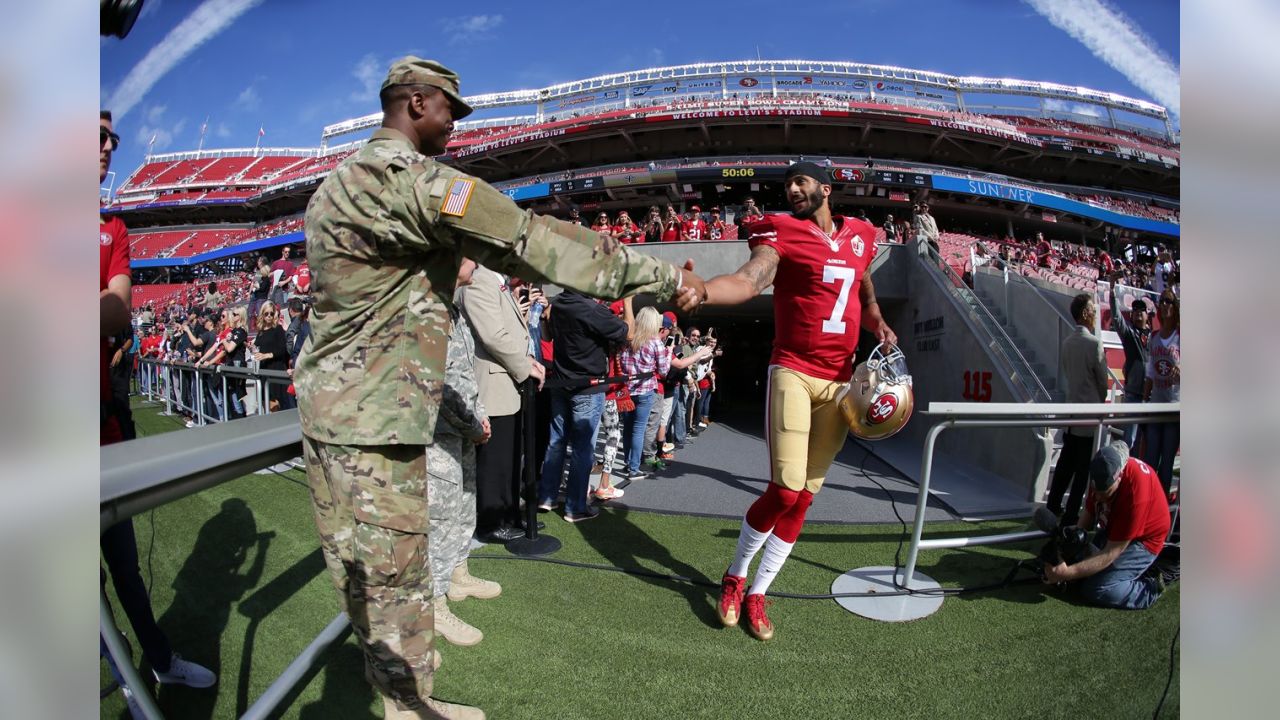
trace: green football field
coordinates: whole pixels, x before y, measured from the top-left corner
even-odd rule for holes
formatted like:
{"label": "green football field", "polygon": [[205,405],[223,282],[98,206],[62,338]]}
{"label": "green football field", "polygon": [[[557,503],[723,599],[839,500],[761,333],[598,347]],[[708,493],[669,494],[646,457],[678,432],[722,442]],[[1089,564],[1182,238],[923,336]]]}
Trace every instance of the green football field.
{"label": "green football field", "polygon": [[[522,560],[490,545],[473,554],[472,573],[502,583],[501,598],[453,603],[455,613],[485,632],[485,640],[471,649],[442,644],[443,665],[436,677],[436,696],[479,706],[492,718],[962,718],[1151,717],[1169,676],[1171,645],[1180,620],[1178,585],[1148,611],[1128,612],[1085,607],[1033,583],[949,598],[937,613],[918,621],[891,625],[859,618],[828,599],[775,599],[769,612],[778,630],[772,643],[757,642],[741,628],[721,628],[715,614],[716,591],[698,584]],[[206,691],[166,686],[158,694],[162,710],[171,718],[233,718],[243,711],[338,612],[338,603],[321,559],[302,472],[243,477],[135,518],[143,577],[149,581],[156,615],[178,652],[217,671],[220,682]],[[733,551],[739,522],[613,510],[590,522],[572,525],[547,515],[547,532],[564,542],[555,559],[718,581]],[[773,589],[786,593],[827,594],[835,577],[852,568],[892,564],[901,526],[807,526]],[[381,718],[381,702],[364,679],[361,655],[350,638],[333,650],[279,716],[289,718]],[[1035,547],[1026,545],[923,552],[919,569],[949,587],[996,584]],[[1020,522],[934,524],[928,534],[984,534],[1024,527]],[[183,429],[175,420],[140,407],[135,413],[141,435]],[[1177,645],[1173,645],[1174,674],[1161,717],[1178,717]],[[128,717],[118,691],[102,701],[102,717]]]}

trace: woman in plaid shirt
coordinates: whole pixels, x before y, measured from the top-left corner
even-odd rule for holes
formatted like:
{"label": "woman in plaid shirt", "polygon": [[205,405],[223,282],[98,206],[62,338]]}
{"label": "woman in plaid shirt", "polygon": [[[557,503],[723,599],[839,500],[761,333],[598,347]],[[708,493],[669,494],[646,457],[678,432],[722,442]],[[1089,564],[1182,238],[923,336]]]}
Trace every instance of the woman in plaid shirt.
{"label": "woman in plaid shirt", "polygon": [[659,339],[661,327],[661,316],[653,307],[645,307],[637,314],[634,334],[630,342],[620,353],[620,360],[623,372],[634,377],[628,383],[628,390],[635,405],[635,410],[622,415],[624,427],[623,434],[626,445],[626,478],[632,481],[644,477],[640,469],[645,430],[649,414],[657,397],[658,379],[666,375],[670,368],[670,354]]}

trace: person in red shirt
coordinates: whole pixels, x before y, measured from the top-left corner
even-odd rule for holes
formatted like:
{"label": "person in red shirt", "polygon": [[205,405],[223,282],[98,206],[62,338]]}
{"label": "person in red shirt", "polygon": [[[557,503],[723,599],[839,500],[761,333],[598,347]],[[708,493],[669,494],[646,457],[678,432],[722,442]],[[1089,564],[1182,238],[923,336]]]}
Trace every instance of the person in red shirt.
{"label": "person in red shirt", "polygon": [[1086,601],[1099,606],[1127,609],[1146,609],[1158,599],[1165,587],[1159,576],[1148,572],[1162,550],[1171,526],[1170,510],[1163,487],[1155,471],[1145,462],[1129,456],[1129,447],[1122,441],[1115,441],[1099,450],[1091,462],[1089,471],[1092,488],[1079,524],[1084,530],[1091,530],[1096,522],[1099,528],[1093,542],[1097,552],[1081,562],[1070,565],[1063,563],[1045,567],[1045,581],[1051,583],[1078,582],[1078,589]]}
{"label": "person in red shirt", "polygon": [[744,227],[760,220],[764,218],[764,215],[756,205],[754,198],[748,195],[743,202],[742,215],[738,222],[739,227]]}
{"label": "person in red shirt", "polygon": [[[106,529],[101,535],[100,546],[121,607],[125,611],[143,653],[159,682],[184,684],[193,687],[210,687],[217,677],[206,668],[181,658],[173,652],[168,639],[155,620],[146,586],[140,575],[136,539],[131,519],[126,519]],[[120,217],[100,217],[100,419],[100,446],[122,442],[128,429],[121,425],[132,420],[113,404],[108,367],[109,359],[108,338],[129,328],[132,293],[127,229]],[[100,182],[106,178],[113,154],[121,139],[114,133],[111,112],[103,110],[100,114]],[[122,688],[131,712],[138,708],[134,692],[147,692],[140,688],[128,688],[118,674],[113,663],[109,663]],[[107,573],[101,573],[100,583],[106,584]]]}
{"label": "person in red shirt", "polygon": [[661,238],[662,242],[672,242],[680,240],[680,233],[681,221],[674,211],[671,211],[664,221],[664,227]]}
{"label": "person in red shirt", "polygon": [[694,204],[689,211],[689,217],[681,223],[680,236],[680,240],[685,241],[700,241],[708,239],[708,230],[707,223],[702,219],[700,207]]}
{"label": "person in red shirt", "polygon": [[631,219],[627,211],[624,210],[619,213],[617,220],[617,224],[613,226],[612,232],[613,236],[619,239],[623,244],[630,244],[644,241],[644,235]]}
{"label": "person in red shirt", "polygon": [[599,233],[612,234],[612,226],[606,212],[600,212],[595,222],[591,227],[591,229]]}
{"label": "person in red shirt", "polygon": [[712,213],[712,219],[708,226],[709,240],[718,241],[724,239],[726,229],[726,225],[720,217],[720,213],[718,208],[713,208]]}
{"label": "person in red shirt", "polygon": [[721,622],[729,627],[739,621],[747,572],[754,556],[764,547],[764,554],[745,601],[749,632],[763,641],[773,637],[773,625],[765,613],[764,594],[794,547],[808,510],[849,430],[838,409],[839,392],[851,376],[860,329],[864,327],[883,343],[896,345],[897,337],[882,317],[869,271],[875,252],[876,228],[862,220],[832,215],[828,200],[833,186],[827,170],[813,162],[799,162],[787,169],[784,186],[793,212],[766,216],[746,228],[751,258],[736,272],[707,280],[704,305],[736,305],[750,300],[772,284],[776,331],[770,363],[766,434],[771,462],[771,481],[765,492],[746,512],[733,561],[723,579],[719,611]]}

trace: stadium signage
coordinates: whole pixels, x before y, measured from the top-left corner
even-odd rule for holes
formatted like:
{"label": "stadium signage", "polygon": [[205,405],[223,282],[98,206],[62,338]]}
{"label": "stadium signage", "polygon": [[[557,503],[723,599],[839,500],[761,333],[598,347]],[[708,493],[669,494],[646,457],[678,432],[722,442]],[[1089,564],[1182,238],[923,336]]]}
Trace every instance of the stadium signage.
{"label": "stadium signage", "polygon": [[759,85],[759,81],[753,77],[745,77],[738,81],[742,87],[750,88]]}
{"label": "stadium signage", "polygon": [[852,82],[852,87],[856,89],[866,89],[868,86],[868,82],[865,80],[859,79]]}
{"label": "stadium signage", "polygon": [[932,185],[934,189],[1002,199],[1031,205],[1077,216],[1095,219],[1117,227],[1161,234],[1174,237],[1180,237],[1180,226],[1174,223],[1127,215],[1068,198],[1043,192],[1009,186],[999,183],[934,174],[932,178]]}
{"label": "stadium signage", "polygon": [[877,82],[875,85],[875,90],[885,92],[906,92],[907,88],[902,85],[882,82]]}
{"label": "stadium signage", "polygon": [[546,138],[565,135],[565,128],[554,129],[516,136],[474,145],[459,149],[453,153],[455,156],[462,157],[485,152],[492,150]]}
{"label": "stadium signage", "polygon": [[778,109],[743,110],[714,110],[674,113],[669,116],[648,116],[645,121],[664,120],[677,120],[707,118],[717,118],[755,116],[820,116],[824,115],[823,111],[814,109],[794,108],[780,108]]}
{"label": "stadium signage", "polygon": [[557,104],[562,108],[566,108],[591,102],[595,100],[595,95],[591,94],[575,98],[562,100]]}
{"label": "stadium signage", "polygon": [[832,176],[835,180],[845,182],[861,182],[863,178],[863,174],[860,170],[852,168],[834,168],[832,171]]}
{"label": "stadium signage", "polygon": [[599,176],[562,181],[558,181],[550,183],[550,193],[557,194],[586,191],[601,189],[604,185],[604,178]]}
{"label": "stadium signage", "polygon": [[653,86],[651,84],[647,85],[643,85],[632,88],[632,97],[638,97],[643,96],[651,90]]}
{"label": "stadium signage", "polygon": [[720,175],[725,178],[732,178],[755,177],[755,168],[723,168]]}
{"label": "stadium signage", "polygon": [[983,125],[942,120],[930,118],[926,121],[932,126],[958,130],[971,133],[1014,139],[1039,147],[1043,147],[1043,143],[1022,133],[1012,132],[993,127]]}

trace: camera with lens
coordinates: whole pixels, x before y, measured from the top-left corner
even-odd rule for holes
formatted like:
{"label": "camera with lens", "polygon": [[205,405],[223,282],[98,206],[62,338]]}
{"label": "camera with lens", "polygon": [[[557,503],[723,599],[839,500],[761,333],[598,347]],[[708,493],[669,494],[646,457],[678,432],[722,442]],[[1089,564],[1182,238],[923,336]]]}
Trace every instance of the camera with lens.
{"label": "camera with lens", "polygon": [[100,35],[105,36],[114,36],[122,39],[126,37],[132,28],[142,10],[143,0],[100,0]]}
{"label": "camera with lens", "polygon": [[1076,564],[1090,557],[1095,551],[1087,531],[1075,525],[1061,525],[1056,516],[1046,508],[1041,507],[1035,513],[1033,519],[1037,527],[1048,534],[1050,539],[1039,552],[1039,560],[1048,565],[1056,565],[1061,562],[1070,565]]}

